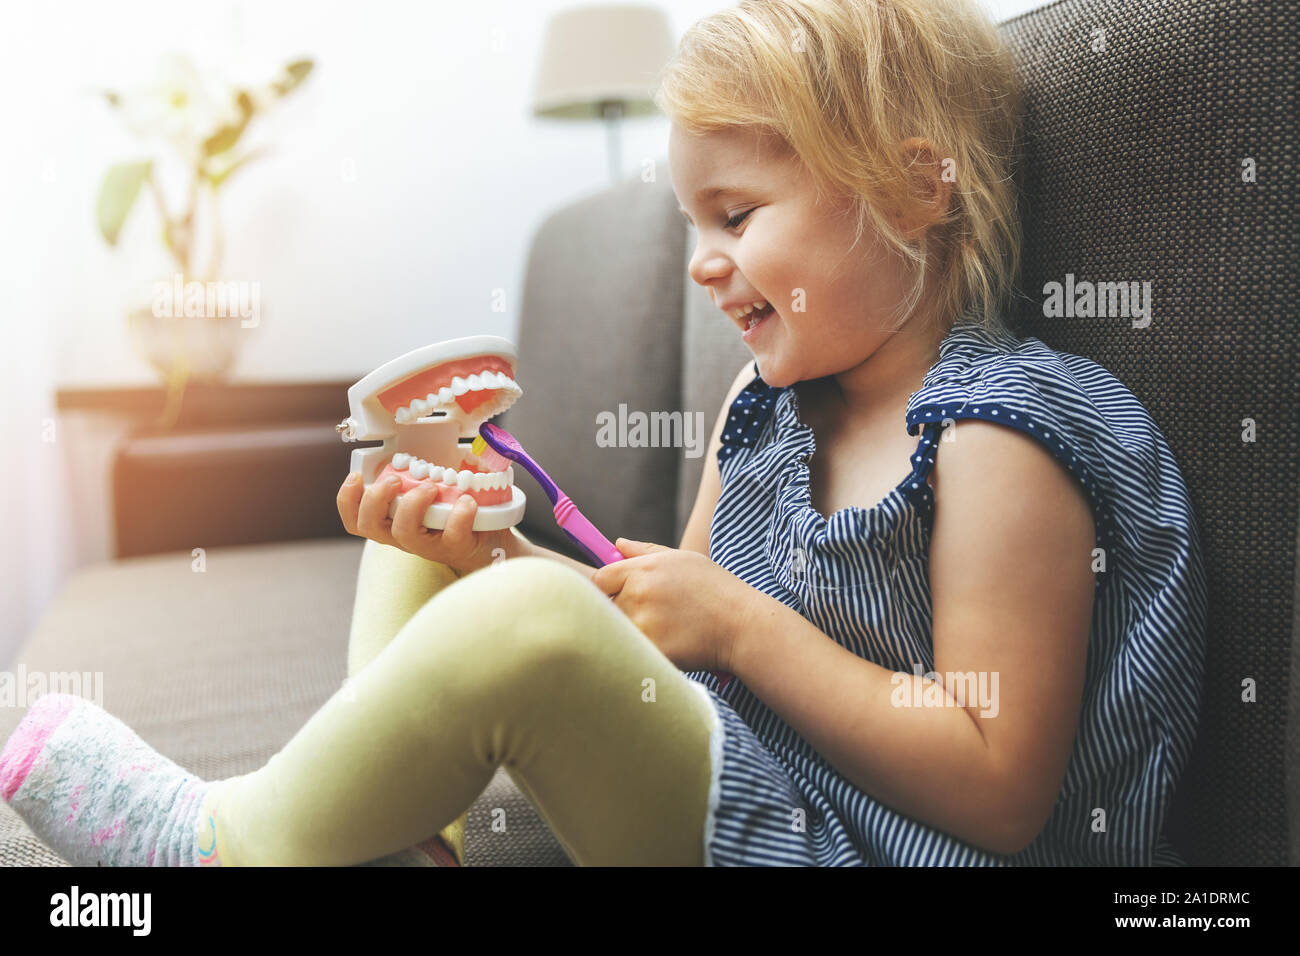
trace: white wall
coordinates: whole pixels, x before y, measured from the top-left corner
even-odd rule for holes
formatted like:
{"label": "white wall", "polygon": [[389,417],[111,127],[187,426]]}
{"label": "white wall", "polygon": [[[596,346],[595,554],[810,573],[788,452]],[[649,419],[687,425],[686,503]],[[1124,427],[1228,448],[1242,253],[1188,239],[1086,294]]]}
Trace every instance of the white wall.
{"label": "white wall", "polygon": [[[334,2],[25,2],[7,4],[0,36],[0,85],[9,92],[0,161],[0,284],[5,379],[0,384],[6,411],[0,433],[13,454],[0,501],[7,544],[0,557],[0,663],[6,661],[68,571],[85,555],[67,503],[81,484],[106,480],[99,473],[66,473],[58,429],[49,442],[55,386],[149,385],[157,379],[127,338],[124,311],[172,268],[158,241],[158,222],[147,200],[134,210],[117,249],[107,248],[95,229],[95,199],[107,165],[147,155],[95,91],[146,81],[163,53],[184,51],[200,65],[244,82],[267,79],[289,59],[310,55],[318,64],[305,86],[250,129],[249,144],[266,143],[274,152],[233,179],[222,200],[227,237],[226,276],[259,282],[263,311],[234,372],[236,381],[299,381],[355,378],[403,350],[470,331],[514,336],[529,239],[545,214],[608,183],[603,125],[532,118],[528,103],[545,21],[572,2],[505,0],[478,3]],[[623,124],[623,172],[633,176],[651,159],[666,177],[667,120],[657,116]],[[708,0],[662,2],[677,35],[697,18],[725,5]],[[1037,5],[1025,0],[987,3],[997,20]],[[505,311],[491,310],[496,289],[504,290]]]}

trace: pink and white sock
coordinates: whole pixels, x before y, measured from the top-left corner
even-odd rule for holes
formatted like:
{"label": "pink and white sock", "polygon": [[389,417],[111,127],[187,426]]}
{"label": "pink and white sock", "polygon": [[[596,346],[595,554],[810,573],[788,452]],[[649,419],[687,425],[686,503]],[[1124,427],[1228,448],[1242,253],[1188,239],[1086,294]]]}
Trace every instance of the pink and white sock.
{"label": "pink and white sock", "polygon": [[193,866],[218,864],[214,822],[203,810],[205,797],[215,784],[202,781],[152,749],[122,722],[84,698],[63,694],[48,694],[35,701],[0,753],[0,795],[26,822],[36,835],[71,864],[91,866]]}

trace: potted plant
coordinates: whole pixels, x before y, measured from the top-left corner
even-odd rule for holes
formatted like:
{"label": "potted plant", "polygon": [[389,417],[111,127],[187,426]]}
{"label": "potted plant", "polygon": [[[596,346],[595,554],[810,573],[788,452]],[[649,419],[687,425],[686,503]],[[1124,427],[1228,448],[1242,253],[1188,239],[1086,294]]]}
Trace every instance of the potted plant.
{"label": "potted plant", "polygon": [[[137,347],[163,377],[168,391],[161,422],[166,428],[175,422],[188,381],[221,381],[227,376],[237,354],[241,332],[258,324],[248,317],[249,283],[220,282],[224,244],[219,205],[220,193],[233,176],[266,151],[240,148],[243,135],[253,120],[300,86],[314,68],[310,59],[292,61],[270,83],[254,88],[223,85],[203,76],[185,56],[166,58],[157,80],[151,87],[127,93],[105,91],[106,100],[137,136],[163,146],[166,154],[115,164],[107,170],[98,196],[97,221],[100,234],[111,247],[116,245],[126,219],[142,193],[148,193],[162,223],[161,240],[177,272],[156,284],[150,303],[129,309],[128,326]],[[185,176],[183,198],[167,197],[159,174],[161,163],[178,161]],[[254,282],[253,296],[261,296]]]}

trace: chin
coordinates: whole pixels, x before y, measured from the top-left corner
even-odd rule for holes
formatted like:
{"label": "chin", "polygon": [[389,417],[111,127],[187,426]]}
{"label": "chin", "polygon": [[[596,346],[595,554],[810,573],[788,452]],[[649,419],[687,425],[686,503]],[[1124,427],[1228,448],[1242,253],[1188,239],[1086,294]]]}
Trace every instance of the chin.
{"label": "chin", "polygon": [[775,388],[785,388],[801,380],[798,376],[793,374],[779,363],[772,363],[759,356],[755,356],[760,376],[765,383]]}

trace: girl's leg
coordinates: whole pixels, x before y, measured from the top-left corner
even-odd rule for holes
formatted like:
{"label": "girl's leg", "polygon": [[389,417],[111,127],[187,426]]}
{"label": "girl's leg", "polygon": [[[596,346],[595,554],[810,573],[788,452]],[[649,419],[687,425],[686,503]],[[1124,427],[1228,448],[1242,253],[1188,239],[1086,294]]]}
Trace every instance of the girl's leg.
{"label": "girl's leg", "polygon": [[349,864],[407,847],[452,820],[478,797],[501,763],[533,802],[576,863],[700,863],[711,770],[709,750],[713,713],[705,697],[601,592],[575,572],[545,559],[519,558],[470,574],[425,603],[387,646],[348,685],[349,694],[337,693],[263,769],[218,787],[214,795],[216,844],[223,862],[241,864]]}
{"label": "girl's leg", "polygon": [[[704,860],[704,830],[714,768],[710,751],[722,732],[704,689],[685,677],[599,590],[569,568],[540,558],[519,558],[467,575],[428,601],[347,688],[334,695],[266,766],[251,774],[194,789],[178,778],[141,796],[164,809],[144,814],[136,803],[124,808],[127,819],[147,821],[149,840],[128,837],[136,856],[147,843],[172,839],[189,825],[190,844],[163,857],[186,862],[218,858],[226,864],[354,864],[397,851],[448,824],[479,795],[501,763],[537,807],[571,857],[579,864],[698,864]],[[57,835],[70,799],[104,791],[108,768],[76,795],[49,782],[69,778],[68,766],[112,768],[112,762],[80,744],[87,734],[61,735],[53,706],[34,716],[25,739],[46,741],[39,761],[24,744],[0,757],[0,789],[17,793],[10,802],[48,843]],[[91,849],[88,823],[68,858],[93,861],[116,836],[94,832],[100,849]],[[22,772],[5,774],[5,763],[40,778],[30,794]],[[82,724],[105,725],[113,719],[101,712]],[[79,714],[95,707],[78,701]]]}
{"label": "girl's leg", "polygon": [[[358,572],[355,599],[348,646],[347,669],[349,680],[353,679],[396,635],[422,605],[443,588],[459,579],[458,573],[448,566],[422,558],[399,549],[366,539]],[[428,840],[404,854],[412,860],[441,859],[449,850],[459,865],[464,865],[466,812],[437,834],[447,849],[438,851]],[[381,861],[385,864],[404,862],[399,858]]]}
{"label": "girl's leg", "polygon": [[349,678],[354,678],[388,644],[419,609],[440,590],[459,579],[457,572],[445,565],[366,539],[358,572],[355,599],[349,639],[347,668]]}

